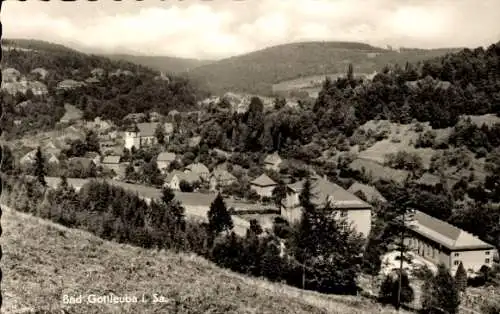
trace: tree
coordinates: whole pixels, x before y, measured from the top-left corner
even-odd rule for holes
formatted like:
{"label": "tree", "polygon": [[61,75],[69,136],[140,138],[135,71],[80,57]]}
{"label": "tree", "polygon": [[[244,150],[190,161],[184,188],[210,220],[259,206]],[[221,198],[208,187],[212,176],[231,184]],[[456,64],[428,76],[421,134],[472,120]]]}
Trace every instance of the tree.
{"label": "tree", "polygon": [[98,152],[100,151],[100,147],[99,140],[97,134],[93,131],[91,130],[86,133],[85,142],[85,151],[88,152]]}
{"label": "tree", "polygon": [[11,173],[14,169],[14,160],[11,149],[6,145],[2,145],[0,152],[1,169],[0,171],[5,173],[7,174]]}
{"label": "tree", "polygon": [[161,198],[164,203],[168,205],[169,204],[171,204],[175,197],[175,193],[174,192],[170,187],[166,186],[165,185],[162,189],[162,196]]}
{"label": "tree", "polygon": [[262,235],[263,230],[261,226],[257,220],[255,219],[251,219],[249,229],[247,230],[247,234],[251,234],[257,236],[259,236],[261,233]]}
{"label": "tree", "polygon": [[45,160],[42,154],[40,146],[38,146],[35,157],[35,168],[34,173],[39,183],[41,183],[44,187],[46,186],[45,175],[46,177]]}
{"label": "tree", "polygon": [[233,226],[232,219],[227,209],[223,199],[220,192],[211,204],[210,208],[208,213],[209,227],[213,234],[216,235],[224,231],[228,231],[232,230]]}
{"label": "tree", "polygon": [[194,190],[193,184],[190,183],[185,180],[181,180],[179,183],[179,187],[182,192],[193,192]]}
{"label": "tree", "polygon": [[282,207],[283,205],[283,201],[286,197],[287,194],[286,185],[283,184],[283,182],[279,182],[279,184],[273,189],[272,193],[272,197],[275,204],[281,212]]}
{"label": "tree", "polygon": [[425,282],[423,288],[423,297],[422,308],[425,313],[434,314],[440,314],[445,313],[454,314],[458,313],[459,306],[460,304],[459,291],[455,281],[444,264],[439,264],[437,274]]}
{"label": "tree", "polygon": [[155,136],[157,139],[158,143],[163,145],[165,142],[165,130],[162,124],[160,123],[159,122],[155,130]]}
{"label": "tree", "polygon": [[[380,295],[379,297],[381,302],[387,304],[391,304],[396,307],[398,304],[399,280],[399,273],[397,274],[393,274],[386,276],[383,282],[380,289]],[[400,302],[405,303],[409,303],[413,301],[414,297],[414,293],[413,289],[410,285],[409,276],[403,271],[401,281],[401,297]]]}
{"label": "tree", "polygon": [[467,284],[467,279],[468,279],[466,270],[465,269],[462,262],[461,261],[456,272],[455,276],[455,280],[457,287],[458,290],[462,292],[463,292],[466,290]]}

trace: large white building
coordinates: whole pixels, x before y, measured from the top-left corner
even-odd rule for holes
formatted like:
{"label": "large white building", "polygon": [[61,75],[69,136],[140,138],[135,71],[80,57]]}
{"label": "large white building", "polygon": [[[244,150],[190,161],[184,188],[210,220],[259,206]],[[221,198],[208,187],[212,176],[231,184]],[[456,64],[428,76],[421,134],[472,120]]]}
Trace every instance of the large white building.
{"label": "large white building", "polygon": [[[325,205],[328,201],[338,217],[345,220],[346,223],[350,223],[354,229],[365,237],[368,236],[371,230],[372,206],[347,191],[340,186],[323,178],[316,177],[311,179],[312,187],[311,191],[313,196],[312,203],[318,206]],[[299,196],[303,188],[304,180],[289,185],[282,214],[288,221],[296,221],[300,219],[302,215],[302,208],[300,205]]]}
{"label": "large white building", "polygon": [[[133,146],[137,149],[157,144],[156,130],[159,124],[160,123],[154,122],[150,123],[138,123],[136,128],[131,129],[125,132],[125,147],[130,150]],[[165,140],[168,141],[173,130],[173,129],[170,123],[166,123],[164,126]]]}

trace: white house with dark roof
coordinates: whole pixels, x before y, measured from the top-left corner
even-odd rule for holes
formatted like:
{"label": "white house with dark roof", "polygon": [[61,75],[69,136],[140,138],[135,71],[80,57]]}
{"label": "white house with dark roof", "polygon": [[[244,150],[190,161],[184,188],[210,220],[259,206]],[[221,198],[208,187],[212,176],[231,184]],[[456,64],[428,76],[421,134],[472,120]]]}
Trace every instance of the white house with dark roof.
{"label": "white house with dark roof", "polygon": [[158,123],[155,122],[151,123],[136,123],[137,128],[132,128],[125,132],[125,147],[130,150],[133,146],[137,149],[144,147],[155,145],[158,142],[155,134]]}
{"label": "white house with dark roof", "polygon": [[156,161],[157,163],[158,169],[163,172],[165,172],[169,167],[172,162],[176,160],[176,154],[171,152],[163,152],[159,154]]}
{"label": "white house with dark roof", "polygon": [[279,171],[279,167],[282,162],[282,158],[275,152],[275,153],[267,155],[264,161],[265,168],[269,170]]}
{"label": "white house with dark roof", "polygon": [[[372,210],[372,206],[367,203],[338,185],[323,178],[315,177],[311,179],[311,192],[313,196],[311,201],[318,206],[324,206],[328,201],[335,212],[337,217],[339,217],[352,225],[354,229],[365,237],[369,235],[371,228]],[[288,185],[287,195],[282,213],[285,218],[290,221],[296,221],[301,218],[302,208],[300,205],[299,196],[303,188],[305,180]]]}
{"label": "white house with dark roof", "polygon": [[405,239],[405,243],[419,255],[428,260],[436,264],[443,263],[449,268],[451,273],[454,275],[461,261],[470,275],[480,270],[483,265],[491,267],[496,250],[494,246],[483,241],[477,237],[457,227],[419,211],[415,211],[413,222],[408,223],[408,235]]}
{"label": "white house with dark roof", "polygon": [[185,181],[190,184],[193,184],[197,182],[201,182],[201,179],[199,175],[193,172],[188,172],[186,173],[181,171],[175,170],[168,174],[165,180],[164,186],[168,186],[169,187],[173,190],[179,191],[180,189],[180,183],[181,181]]}
{"label": "white house with dark roof", "polygon": [[265,174],[263,174],[258,177],[252,181],[250,183],[251,189],[252,189],[258,194],[262,197],[272,197],[272,193],[274,189],[277,185],[277,183],[270,178]]}

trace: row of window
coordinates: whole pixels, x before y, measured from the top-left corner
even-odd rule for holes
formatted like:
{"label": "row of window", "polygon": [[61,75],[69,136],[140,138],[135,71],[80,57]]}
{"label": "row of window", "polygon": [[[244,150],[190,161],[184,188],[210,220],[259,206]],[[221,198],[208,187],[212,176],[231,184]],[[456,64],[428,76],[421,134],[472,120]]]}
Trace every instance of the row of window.
{"label": "row of window", "polygon": [[[455,266],[458,266],[460,264],[460,260],[455,260],[454,263]],[[488,258],[486,258],[484,263],[487,264],[491,263],[490,262],[490,259]]]}
{"label": "row of window", "polygon": [[[490,255],[490,251],[485,251],[485,255]],[[457,257],[459,256],[459,253],[454,253],[454,256]]]}

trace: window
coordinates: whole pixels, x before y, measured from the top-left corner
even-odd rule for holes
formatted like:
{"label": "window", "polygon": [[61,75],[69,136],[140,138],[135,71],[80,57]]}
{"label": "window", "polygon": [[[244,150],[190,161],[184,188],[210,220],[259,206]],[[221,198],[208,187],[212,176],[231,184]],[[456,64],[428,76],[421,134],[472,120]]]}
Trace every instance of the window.
{"label": "window", "polygon": [[459,260],[455,260],[454,263],[455,267],[456,266],[460,264],[460,261]]}
{"label": "window", "polygon": [[459,256],[459,253],[454,253],[454,256],[457,257]]}
{"label": "window", "polygon": [[485,260],[485,264],[489,264],[490,263],[490,259],[488,258],[486,259]]}
{"label": "window", "polygon": [[486,251],[485,254],[486,255],[490,255],[490,251]]}

